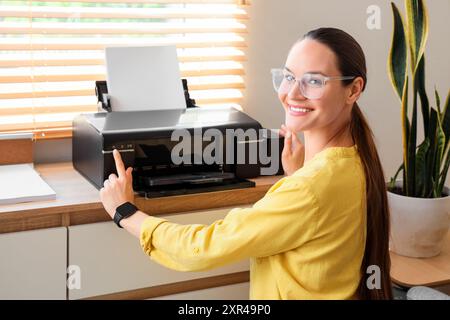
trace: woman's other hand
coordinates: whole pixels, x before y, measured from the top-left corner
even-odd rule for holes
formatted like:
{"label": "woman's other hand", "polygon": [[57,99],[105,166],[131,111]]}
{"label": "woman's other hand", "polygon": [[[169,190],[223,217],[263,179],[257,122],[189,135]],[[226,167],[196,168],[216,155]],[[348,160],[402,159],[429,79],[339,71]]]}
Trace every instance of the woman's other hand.
{"label": "woman's other hand", "polygon": [[284,145],[282,153],[282,163],[283,169],[286,175],[292,175],[296,171],[302,167],[304,163],[305,149],[303,144],[298,138],[296,134],[288,129],[285,125],[281,125],[280,133],[284,138]]}

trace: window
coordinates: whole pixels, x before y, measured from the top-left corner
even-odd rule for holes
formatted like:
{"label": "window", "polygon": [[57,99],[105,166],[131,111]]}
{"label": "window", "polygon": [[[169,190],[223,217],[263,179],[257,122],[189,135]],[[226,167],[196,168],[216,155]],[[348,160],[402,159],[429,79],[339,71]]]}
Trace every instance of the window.
{"label": "window", "polygon": [[102,50],[109,45],[131,45],[176,44],[183,78],[187,78],[191,95],[199,106],[212,105],[240,105],[242,97],[246,39],[246,3],[241,0],[161,0],[157,1],[143,0],[108,0],[30,1],[26,0],[6,1],[0,0],[0,132],[32,131],[36,138],[70,137],[71,133],[71,122],[74,116],[82,112],[95,112],[97,108],[94,85],[95,81],[106,79]]}

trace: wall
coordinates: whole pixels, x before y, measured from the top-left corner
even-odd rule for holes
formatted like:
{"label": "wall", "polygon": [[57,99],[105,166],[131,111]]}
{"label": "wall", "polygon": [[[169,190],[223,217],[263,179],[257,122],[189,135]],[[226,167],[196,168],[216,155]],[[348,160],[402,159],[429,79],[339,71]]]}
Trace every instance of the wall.
{"label": "wall", "polygon": [[[282,67],[291,45],[307,31],[320,26],[331,26],[341,28],[353,35],[365,50],[368,66],[368,86],[360,101],[360,106],[366,115],[373,130],[387,178],[394,174],[401,161],[401,136],[399,103],[390,84],[387,74],[386,62],[391,40],[392,24],[392,16],[389,1],[381,0],[252,0],[250,11],[248,57],[246,64],[246,76],[247,88],[245,93],[244,110],[260,121],[265,127],[278,128],[283,123],[284,113],[278,101],[271,83],[270,69],[274,67]],[[430,19],[430,31],[426,54],[427,85],[430,100],[434,101],[432,90],[436,85],[444,101],[450,81],[450,59],[448,59],[450,26],[448,22],[448,14],[450,10],[450,1],[427,0]],[[70,139],[60,140],[36,142],[35,152],[36,162],[71,161]],[[381,10],[381,30],[369,30],[366,25],[368,15],[366,11],[369,5],[377,5]],[[395,0],[396,5],[403,11],[403,1]],[[446,183],[450,183],[449,177]]]}

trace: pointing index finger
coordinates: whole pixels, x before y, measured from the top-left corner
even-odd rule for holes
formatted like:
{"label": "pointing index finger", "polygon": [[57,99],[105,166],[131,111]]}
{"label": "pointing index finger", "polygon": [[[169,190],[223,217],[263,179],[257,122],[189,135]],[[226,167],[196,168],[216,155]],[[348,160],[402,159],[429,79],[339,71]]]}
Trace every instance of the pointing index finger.
{"label": "pointing index finger", "polygon": [[125,169],[124,164],[122,160],[121,156],[118,150],[114,149],[113,152],[113,154],[117,171],[119,177],[124,177],[125,175]]}

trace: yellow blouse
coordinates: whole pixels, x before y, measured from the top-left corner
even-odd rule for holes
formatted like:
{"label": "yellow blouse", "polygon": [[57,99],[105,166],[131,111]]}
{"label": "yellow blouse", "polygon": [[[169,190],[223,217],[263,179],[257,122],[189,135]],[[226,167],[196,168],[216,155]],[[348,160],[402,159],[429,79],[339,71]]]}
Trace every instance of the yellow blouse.
{"label": "yellow blouse", "polygon": [[141,226],[140,242],[143,249],[153,260],[171,269],[182,271],[196,271],[210,269],[250,257],[250,299],[351,299],[360,281],[360,269],[365,248],[366,226],[365,178],[357,147],[329,147],[318,153],[300,169],[290,176],[283,178],[273,185],[264,197],[249,208],[236,208],[230,211],[225,218],[208,225],[181,225],[156,217],[148,217]]}

